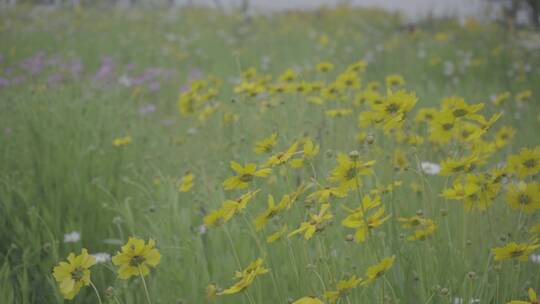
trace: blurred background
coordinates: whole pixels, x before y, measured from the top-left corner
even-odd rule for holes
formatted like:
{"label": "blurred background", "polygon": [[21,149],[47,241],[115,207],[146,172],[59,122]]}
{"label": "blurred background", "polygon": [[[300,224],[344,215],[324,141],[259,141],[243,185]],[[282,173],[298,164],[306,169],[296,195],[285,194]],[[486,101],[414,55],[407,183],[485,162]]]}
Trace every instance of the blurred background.
{"label": "blurred background", "polygon": [[0,6],[27,5],[65,6],[76,5],[105,6],[130,6],[134,5],[155,6],[173,6],[177,7],[196,6],[214,7],[223,10],[235,10],[239,9],[251,13],[270,13],[274,11],[293,10],[304,10],[315,9],[325,6],[332,7],[338,5],[348,5],[362,7],[375,7],[402,14],[406,19],[413,21],[430,16],[437,17],[457,17],[463,19],[470,17],[492,20],[503,20],[508,23],[520,25],[529,25],[540,26],[540,0],[410,0],[404,1],[398,0],[274,0],[0,0]]}

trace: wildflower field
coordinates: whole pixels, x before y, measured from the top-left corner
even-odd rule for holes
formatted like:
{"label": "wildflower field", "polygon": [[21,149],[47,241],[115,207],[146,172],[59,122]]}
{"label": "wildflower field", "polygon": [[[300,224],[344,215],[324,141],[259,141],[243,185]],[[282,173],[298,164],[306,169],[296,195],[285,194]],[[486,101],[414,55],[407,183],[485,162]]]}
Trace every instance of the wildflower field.
{"label": "wildflower field", "polygon": [[308,304],[327,303],[539,303],[535,293],[540,291],[540,104],[540,37],[533,30],[471,19],[426,19],[408,26],[400,16],[379,10],[342,7],[328,9],[281,12],[270,15],[245,15],[206,8],[156,9],[137,7],[124,9],[20,7],[0,11],[0,303],[242,303],[246,304],[283,303]]}

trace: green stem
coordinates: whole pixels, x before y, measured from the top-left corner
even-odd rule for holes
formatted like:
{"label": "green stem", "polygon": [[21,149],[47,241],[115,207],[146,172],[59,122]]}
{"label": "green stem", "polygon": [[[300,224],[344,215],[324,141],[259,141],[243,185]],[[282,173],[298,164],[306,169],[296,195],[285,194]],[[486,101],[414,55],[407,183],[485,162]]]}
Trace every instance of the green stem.
{"label": "green stem", "polygon": [[98,299],[98,303],[101,304],[102,304],[102,301],[98,290],[95,285],[94,285],[92,281],[90,281],[90,284],[94,291]]}
{"label": "green stem", "polygon": [[139,265],[139,272],[143,285],[146,297],[148,304],[152,304],[149,294],[147,286],[145,281],[144,276],[140,267]]}

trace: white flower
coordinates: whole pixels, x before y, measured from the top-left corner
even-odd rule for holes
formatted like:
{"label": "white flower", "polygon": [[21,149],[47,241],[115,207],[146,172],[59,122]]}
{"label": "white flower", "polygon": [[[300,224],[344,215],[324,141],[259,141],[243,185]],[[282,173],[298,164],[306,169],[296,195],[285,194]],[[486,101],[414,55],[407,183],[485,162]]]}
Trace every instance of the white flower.
{"label": "white flower", "polygon": [[81,236],[80,232],[76,231],[74,231],[64,234],[64,243],[74,243],[80,241]]}
{"label": "white flower", "polygon": [[103,252],[97,252],[99,253],[91,254],[95,259],[97,263],[103,263],[107,262],[111,259],[111,255],[109,253]]}
{"label": "white flower", "polygon": [[435,175],[439,174],[440,170],[440,166],[438,164],[426,161],[422,162],[421,162],[420,166],[422,171],[427,174],[430,175]]}
{"label": "white flower", "polygon": [[540,264],[540,254],[531,254],[533,255],[529,255],[531,256],[529,257],[531,262]]}
{"label": "white flower", "polygon": [[118,80],[118,82],[122,85],[127,86],[125,87],[130,87],[131,85],[131,81],[127,75],[122,75]]}

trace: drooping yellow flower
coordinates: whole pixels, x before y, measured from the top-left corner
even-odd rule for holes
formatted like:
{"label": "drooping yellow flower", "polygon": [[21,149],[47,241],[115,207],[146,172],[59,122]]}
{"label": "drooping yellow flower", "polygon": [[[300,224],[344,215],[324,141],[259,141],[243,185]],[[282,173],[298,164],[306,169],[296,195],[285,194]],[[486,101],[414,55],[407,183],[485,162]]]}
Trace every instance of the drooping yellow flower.
{"label": "drooping yellow flower", "polygon": [[531,288],[529,288],[528,291],[529,299],[528,301],[514,300],[508,303],[509,304],[540,304],[540,300],[537,297],[537,295],[535,291]]}
{"label": "drooping yellow flower", "polygon": [[369,175],[373,173],[372,167],[375,163],[375,160],[364,162],[361,161],[357,158],[354,159],[344,153],[340,153],[337,158],[338,166],[334,168],[330,175],[328,179],[330,182],[337,183],[339,188],[342,192],[346,192],[349,190],[354,189],[361,186],[360,176],[365,175]]}
{"label": "drooping yellow flower", "polygon": [[114,265],[119,266],[118,275],[119,279],[127,279],[133,276],[137,276],[141,275],[145,276],[149,274],[151,267],[155,267],[160,263],[161,255],[155,247],[156,242],[152,239],[150,239],[147,245],[144,240],[130,237],[127,243],[121,247],[121,251],[111,258]]}
{"label": "drooping yellow flower", "polygon": [[276,144],[278,136],[278,133],[274,132],[268,137],[256,143],[255,147],[254,148],[255,153],[260,154],[268,153],[272,151]]}
{"label": "drooping yellow flower", "polygon": [[355,209],[343,208],[350,214],[342,221],[342,225],[346,227],[355,229],[355,239],[357,242],[361,242],[365,241],[370,231],[380,226],[390,218],[390,215],[385,215],[385,208],[381,207],[370,214],[368,214],[369,211],[378,207],[381,203],[380,196],[374,196],[372,200],[370,196],[364,196],[361,205]]}
{"label": "drooping yellow flower", "polygon": [[264,261],[262,258],[258,258],[258,259],[248,265],[244,270],[236,272],[234,277],[239,280],[235,284],[219,293],[217,295],[228,295],[237,293],[243,290],[249,286],[254,280],[258,276],[266,273],[270,270],[263,266]]}
{"label": "drooping yellow flower", "polygon": [[180,192],[188,192],[193,187],[194,183],[194,174],[188,171],[181,179],[180,183],[178,187],[178,188]]}
{"label": "drooping yellow flower", "polygon": [[532,91],[530,90],[524,90],[526,91],[519,92],[515,97],[516,101],[521,102],[525,102],[529,100],[532,96]]}
{"label": "drooping yellow flower", "polygon": [[457,159],[452,158],[448,158],[441,162],[441,169],[439,175],[443,176],[447,176],[457,174],[467,173],[474,169],[478,160],[478,155],[473,153],[467,156]]}
{"label": "drooping yellow flower", "polygon": [[393,265],[395,260],[395,256],[391,256],[393,257],[388,257],[384,259],[379,263],[369,267],[366,272],[366,279],[360,284],[365,285],[371,283],[377,279],[378,278],[384,275]]}
{"label": "drooping yellow flower", "polygon": [[330,204],[322,204],[320,210],[318,214],[310,214],[310,220],[306,222],[301,223],[300,227],[288,234],[289,238],[297,234],[304,234],[304,239],[308,240],[313,236],[315,232],[324,230],[324,223],[333,218],[333,215],[329,212]]}
{"label": "drooping yellow flower", "polygon": [[540,146],[538,146],[533,149],[524,148],[520,150],[519,154],[509,156],[508,159],[509,171],[514,174],[521,178],[538,173],[540,170]]}
{"label": "drooping yellow flower", "polygon": [[210,227],[229,221],[235,214],[244,210],[249,202],[260,190],[256,190],[245,193],[235,200],[225,200],[220,208],[212,211],[203,218],[203,221],[205,225]]}
{"label": "drooping yellow flower", "polygon": [[346,196],[346,192],[345,194],[342,189],[335,187],[325,187],[321,189],[314,192],[307,196],[306,200],[311,201],[317,200],[320,203],[328,202],[330,198],[342,198]]}
{"label": "drooping yellow flower", "polygon": [[453,183],[452,188],[444,189],[441,196],[447,199],[456,200],[463,200],[465,207],[466,212],[476,209],[484,212],[489,206],[493,204],[493,201],[500,188],[500,184],[496,183],[492,179],[488,179],[485,175],[475,175],[469,174],[464,178],[456,179]]}
{"label": "drooping yellow flower", "polygon": [[309,160],[316,156],[319,152],[320,147],[313,142],[310,138],[307,138],[303,140],[303,142],[302,157],[293,159],[290,162],[291,167],[295,168],[299,168],[303,166],[305,160]]}
{"label": "drooping yellow flower", "polygon": [[327,291],[324,295],[327,300],[331,303],[335,303],[339,298],[344,296],[346,295],[348,291],[357,287],[362,281],[362,279],[357,277],[355,274],[348,279],[346,280],[341,280],[337,283],[335,291]]}
{"label": "drooping yellow flower", "polygon": [[279,230],[271,234],[266,238],[266,242],[268,243],[272,243],[282,238],[286,233],[288,229],[287,225],[283,225]]}
{"label": "drooping yellow flower", "polygon": [[299,144],[298,142],[294,142],[286,151],[282,152],[280,152],[271,156],[264,165],[264,167],[271,167],[283,164],[290,160],[296,152]]}
{"label": "drooping yellow flower", "polygon": [[324,304],[324,302],[318,298],[317,297],[309,296],[305,296],[307,297],[303,297],[293,302],[292,304]]}
{"label": "drooping yellow flower", "polygon": [[240,189],[244,189],[253,181],[254,177],[265,177],[269,175],[273,171],[269,168],[265,168],[257,170],[257,165],[253,163],[249,163],[242,167],[238,162],[232,161],[230,163],[231,168],[235,171],[237,175],[226,179],[223,184],[225,190]]}
{"label": "drooping yellow flower", "polygon": [[504,103],[510,99],[510,92],[503,92],[493,97],[492,100],[491,100],[494,105],[499,107],[500,106]]}
{"label": "drooping yellow flower", "polygon": [[509,185],[507,195],[507,200],[508,204],[511,208],[516,209],[522,211],[526,213],[531,213],[535,210],[540,208],[540,183],[535,182],[526,183],[522,181],[520,183],[514,184]]}
{"label": "drooping yellow flower", "polygon": [[437,227],[436,223],[432,220],[428,218],[422,217],[417,215],[409,218],[398,218],[398,221],[402,223],[403,228],[408,229],[412,229],[413,233],[407,237],[407,240],[412,241],[419,240],[423,240],[432,235],[435,231]]}
{"label": "drooping yellow flower", "polygon": [[131,143],[132,141],[132,140],[131,136],[124,136],[126,137],[115,138],[113,141],[113,145],[117,147],[127,145]]}
{"label": "drooping yellow flower", "polygon": [[505,260],[510,259],[516,259],[520,261],[528,261],[529,255],[533,253],[536,249],[540,247],[537,240],[534,240],[530,243],[517,243],[513,242],[509,243],[502,247],[497,247],[492,249],[492,253],[494,256],[495,261]]}
{"label": "drooping yellow flower", "polygon": [[285,209],[289,205],[291,200],[289,195],[284,195],[280,203],[276,205],[273,196],[269,194],[268,197],[268,206],[266,210],[262,213],[256,216],[254,223],[256,230],[261,230],[266,224],[268,220],[274,216],[281,210]]}
{"label": "drooping yellow flower", "polygon": [[59,286],[61,292],[65,299],[73,299],[83,286],[86,286],[90,284],[90,267],[94,265],[96,262],[94,257],[88,254],[87,249],[82,249],[81,254],[77,255],[70,253],[67,258],[67,262],[63,261],[53,268],[53,275]]}

